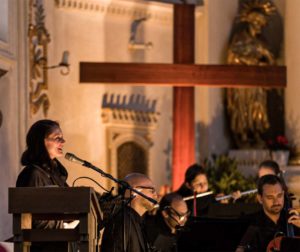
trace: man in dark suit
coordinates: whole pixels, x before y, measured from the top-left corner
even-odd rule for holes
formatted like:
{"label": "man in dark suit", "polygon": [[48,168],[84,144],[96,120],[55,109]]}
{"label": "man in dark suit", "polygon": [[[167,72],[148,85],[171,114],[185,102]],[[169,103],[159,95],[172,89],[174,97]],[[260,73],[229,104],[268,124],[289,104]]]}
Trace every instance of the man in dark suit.
{"label": "man in dark suit", "polygon": [[[145,198],[133,192],[127,190],[125,193],[125,198],[133,198],[128,205],[127,205],[116,214],[106,226],[104,230],[101,248],[101,252],[147,252],[151,251],[151,247],[146,237],[145,231],[144,229],[142,216],[148,211],[153,210],[154,204]],[[131,173],[123,179],[133,188],[139,191],[150,198],[157,200],[157,194],[153,183],[146,175],[138,173]]]}

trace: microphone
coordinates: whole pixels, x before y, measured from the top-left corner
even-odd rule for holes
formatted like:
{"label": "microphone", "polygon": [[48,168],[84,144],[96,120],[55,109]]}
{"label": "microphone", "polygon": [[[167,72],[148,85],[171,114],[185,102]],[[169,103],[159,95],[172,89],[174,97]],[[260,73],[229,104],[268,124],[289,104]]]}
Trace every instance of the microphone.
{"label": "microphone", "polygon": [[[124,181],[119,180],[115,178],[111,175],[103,171],[99,168],[96,167],[90,163],[77,157],[77,156],[71,153],[66,153],[65,156],[66,159],[72,162],[74,162],[94,170],[99,173],[104,177],[108,178],[117,183],[124,186]],[[143,194],[138,190],[130,188],[132,189],[130,190],[136,190],[136,192],[135,193],[140,195],[154,204],[157,204],[157,201]],[[129,186],[125,186],[125,189],[129,189],[127,188],[130,187],[127,182],[127,185]]]}
{"label": "microphone", "polygon": [[66,153],[65,156],[66,159],[72,162],[74,162],[81,165],[86,166],[88,166],[89,168],[90,164],[90,163],[77,157],[77,156],[71,153]]}

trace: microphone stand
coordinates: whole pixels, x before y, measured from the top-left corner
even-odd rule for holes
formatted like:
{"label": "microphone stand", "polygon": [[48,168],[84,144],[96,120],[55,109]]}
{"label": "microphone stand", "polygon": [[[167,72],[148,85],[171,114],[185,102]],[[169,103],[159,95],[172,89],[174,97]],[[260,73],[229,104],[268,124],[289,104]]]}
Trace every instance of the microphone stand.
{"label": "microphone stand", "polygon": [[86,167],[94,170],[99,173],[104,177],[110,179],[116,183],[118,184],[125,189],[129,190],[141,196],[149,201],[154,204],[155,204],[159,203],[155,200],[151,198],[140,192],[140,191],[133,188],[129,185],[126,181],[118,179],[114,177],[110,174],[105,172],[99,168],[90,163],[86,161],[83,162],[85,163],[81,164]]}
{"label": "microphone stand", "polygon": [[[157,201],[149,197],[137,190],[131,187],[126,181],[118,179],[114,177],[110,174],[105,172],[99,168],[90,163],[86,161],[83,161],[82,165],[95,171],[101,174],[101,176],[102,176],[109,179],[113,181],[123,188],[125,193],[126,190],[130,190],[128,191],[133,192],[141,196],[149,201],[154,204],[154,205],[158,203]],[[125,220],[125,207],[127,204],[131,202],[131,200],[135,197],[130,197],[128,201],[126,201],[124,195],[122,195],[122,200],[123,220],[123,251],[126,252],[126,244],[125,246],[126,239]],[[127,232],[130,233],[130,231]],[[130,227],[131,229],[131,224]]]}

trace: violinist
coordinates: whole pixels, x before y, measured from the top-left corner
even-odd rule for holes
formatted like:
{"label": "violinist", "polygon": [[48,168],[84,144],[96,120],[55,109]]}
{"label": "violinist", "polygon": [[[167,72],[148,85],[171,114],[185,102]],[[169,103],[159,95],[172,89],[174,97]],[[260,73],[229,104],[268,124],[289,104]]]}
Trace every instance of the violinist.
{"label": "violinist", "polygon": [[[285,194],[283,181],[278,176],[272,175],[263,175],[258,182],[258,193],[257,197],[259,202],[262,206],[262,211],[261,211],[255,215],[254,221],[248,228],[241,241],[236,251],[236,252],[251,251],[266,251],[269,242],[279,235],[288,235],[288,225],[292,226],[296,235],[300,234],[300,221],[299,214],[293,210],[286,211],[284,208]],[[294,214],[289,217],[287,215],[292,213]]]}

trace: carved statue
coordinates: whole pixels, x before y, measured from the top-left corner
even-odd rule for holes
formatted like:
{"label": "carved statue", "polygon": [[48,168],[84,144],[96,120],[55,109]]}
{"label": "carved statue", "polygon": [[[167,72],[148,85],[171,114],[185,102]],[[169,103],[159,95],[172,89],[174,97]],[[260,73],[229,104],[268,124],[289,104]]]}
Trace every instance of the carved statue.
{"label": "carved statue", "polygon": [[[243,4],[236,22],[241,23],[243,26],[233,34],[228,50],[227,61],[228,64],[259,65],[271,65],[275,64],[275,58],[273,54],[266,43],[262,40],[260,36],[263,27],[267,25],[269,16],[273,14],[276,9],[274,5],[268,0],[252,0]],[[265,88],[236,88],[226,90],[227,110],[229,116],[230,126],[237,147],[242,148],[252,148],[250,147],[260,148],[264,147],[264,142],[262,139],[262,135],[270,126],[267,111],[267,94]]]}

